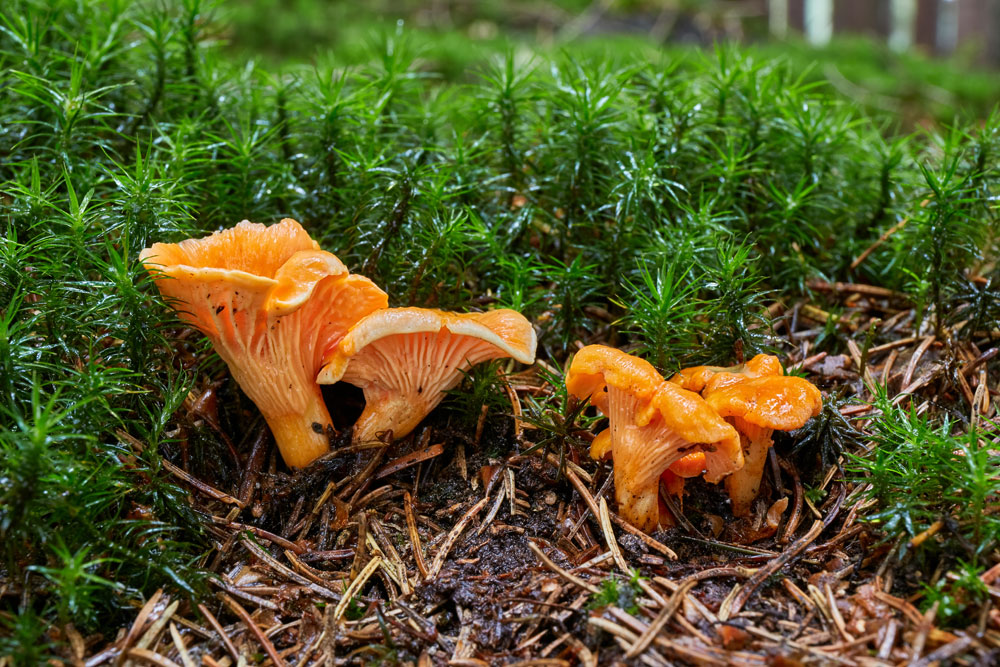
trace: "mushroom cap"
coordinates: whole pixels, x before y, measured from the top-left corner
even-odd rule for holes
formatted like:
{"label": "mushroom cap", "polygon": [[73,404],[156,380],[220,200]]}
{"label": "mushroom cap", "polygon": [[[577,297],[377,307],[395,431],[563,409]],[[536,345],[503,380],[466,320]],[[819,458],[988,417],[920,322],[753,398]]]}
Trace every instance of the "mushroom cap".
{"label": "mushroom cap", "polygon": [[717,387],[707,386],[705,392],[705,400],[720,416],[737,418],[762,429],[793,430],[802,427],[808,419],[819,414],[822,407],[822,395],[816,387],[804,379],[792,376],[766,376],[735,382]]}
{"label": "mushroom cap", "polygon": [[216,232],[207,237],[185,240],[176,244],[156,243],[141,252],[139,260],[145,264],[161,265],[164,274],[173,275],[200,270],[243,273],[250,280],[261,278],[274,278],[278,270],[295,252],[321,249],[296,220],[285,218],[277,224],[269,226],[244,220],[231,228]]}
{"label": "mushroom cap", "polygon": [[532,325],[519,312],[503,309],[480,313],[461,314],[421,308],[380,309],[359,321],[340,342],[325,355],[322,368],[315,379],[319,384],[328,384],[343,380],[365,390],[366,407],[355,428],[355,439],[370,439],[381,431],[391,430],[396,438],[404,437],[442,400],[445,391],[455,386],[470,366],[492,359],[511,357],[523,363],[533,363],[537,341]]}
{"label": "mushroom cap", "polygon": [[582,399],[589,398],[593,405],[606,414],[607,398],[607,387],[613,387],[642,400],[646,400],[652,397],[664,380],[661,374],[647,361],[614,348],[601,345],[588,345],[581,349],[574,357],[566,378],[567,391],[572,395]]}
{"label": "mushroom cap", "polygon": [[777,356],[764,354],[758,354],[744,364],[743,374],[751,378],[755,377],[778,376],[784,375],[784,371]]}
{"label": "mushroom cap", "polygon": [[319,250],[308,250],[295,253],[275,272],[276,285],[272,288],[267,305],[270,315],[279,316],[293,312],[305,304],[314,293],[323,280],[332,276],[340,276],[347,277],[348,271],[345,265],[333,254]]}
{"label": "mushroom cap", "polygon": [[482,347],[492,347],[502,353],[488,358],[511,357],[525,364],[533,363],[537,344],[536,334],[528,321],[514,310],[501,309],[479,313],[459,314],[434,309],[410,308],[386,308],[372,313],[355,324],[337,347],[328,353],[316,381],[322,384],[331,384],[340,380],[347,370],[349,363],[367,347],[390,336],[402,336],[412,334],[436,334],[445,333],[482,341]]}
{"label": "mushroom cap", "polygon": [[759,354],[743,364],[732,367],[699,366],[683,369],[670,378],[670,381],[692,391],[701,392],[712,382],[716,383],[716,387],[750,378],[785,375],[777,356],[771,355]]}
{"label": "mushroom cap", "polygon": [[335,255],[321,250],[296,221],[287,219],[270,226],[243,221],[234,227],[200,239],[191,239],[175,244],[157,243],[141,252],[140,259],[156,279],[156,286],[183,320],[206,334],[244,392],[255,402],[269,424],[287,464],[303,467],[330,447],[323,430],[330,420],[315,378],[325,351],[337,343],[358,319],[388,304],[386,295],[366,278],[352,275]]}
{"label": "mushroom cap", "polygon": [[284,219],[279,223],[271,226],[243,221],[231,228],[197,239],[188,239],[176,244],[156,243],[140,252],[140,261],[157,277],[157,286],[162,295],[172,301],[182,320],[194,326],[213,339],[234,338],[241,332],[232,331],[241,327],[245,333],[252,323],[257,334],[268,316],[280,316],[293,312],[307,301],[323,279],[348,275],[348,270],[334,254],[322,251],[296,220]]}
{"label": "mushroom cap", "polygon": [[701,451],[697,451],[686,455],[671,466],[668,470],[678,477],[683,478],[697,477],[704,473],[706,468],[706,462],[705,453]]}
{"label": "mushroom cap", "polygon": [[685,389],[691,391],[700,392],[712,376],[727,369],[722,367],[708,366],[697,366],[683,369],[679,371],[669,379],[669,381],[680,386]]}

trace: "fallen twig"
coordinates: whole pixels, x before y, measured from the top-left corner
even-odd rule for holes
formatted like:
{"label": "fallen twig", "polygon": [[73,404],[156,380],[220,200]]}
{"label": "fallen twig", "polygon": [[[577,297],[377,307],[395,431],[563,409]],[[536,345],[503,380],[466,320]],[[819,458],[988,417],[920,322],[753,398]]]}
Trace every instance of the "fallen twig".
{"label": "fallen twig", "polygon": [[481,500],[476,503],[456,524],[449,533],[443,544],[436,555],[428,572],[428,578],[432,578],[437,576],[443,566],[446,557],[453,545],[467,525],[486,504],[488,500],[488,496],[484,496]]}
{"label": "fallen twig", "polygon": [[786,565],[799,556],[809,544],[813,542],[823,530],[824,526],[823,521],[817,520],[805,535],[790,545],[785,551],[762,567],[745,582],[734,588],[734,593],[724,601],[720,609],[718,616],[721,621],[725,621],[739,613],[742,608],[760,585]]}
{"label": "fallen twig", "polygon": [[638,638],[626,654],[626,658],[635,658],[646,649],[665,626],[696,582],[689,580],[683,583],[671,596],[667,603],[647,629]]}
{"label": "fallen twig", "polygon": [[232,657],[233,660],[238,662],[240,657],[236,648],[217,619],[208,609],[204,604],[198,604],[198,608],[208,621]]}
{"label": "fallen twig", "polygon": [[584,589],[593,594],[599,593],[599,589],[595,586],[574,575],[555,564],[538,546],[535,542],[528,540],[528,546],[532,551],[549,569],[558,574],[568,581]]}
{"label": "fallen twig", "polygon": [[225,593],[220,593],[220,596],[223,601],[244,623],[267,653],[276,667],[285,667],[285,662],[278,653],[273,644],[254,621],[248,612],[235,600]]}

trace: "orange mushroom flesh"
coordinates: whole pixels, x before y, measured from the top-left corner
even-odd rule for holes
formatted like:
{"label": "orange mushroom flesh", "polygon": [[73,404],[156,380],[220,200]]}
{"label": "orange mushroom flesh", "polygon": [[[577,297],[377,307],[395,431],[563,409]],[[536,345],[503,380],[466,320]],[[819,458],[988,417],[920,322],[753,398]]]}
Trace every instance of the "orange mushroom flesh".
{"label": "orange mushroom flesh", "polygon": [[[677,498],[678,509],[683,509],[683,499],[685,484],[685,479],[702,475],[706,469],[706,460],[704,451],[696,451],[686,455],[672,465],[660,475],[667,493]],[[661,514],[661,523],[663,518]]]}
{"label": "orange mushroom flesh", "polygon": [[592,459],[600,461],[610,457],[612,453],[612,432],[610,428],[606,428],[597,435],[590,445],[590,455]]}
{"label": "orange mushroom flesh", "polygon": [[822,406],[822,396],[816,387],[802,378],[786,376],[769,376],[750,378],[736,374],[721,373],[713,377],[706,386],[704,392],[705,400],[711,408],[734,425],[744,443],[745,464],[726,478],[726,487],[731,500],[733,513],[737,516],[748,516],[753,502],[758,493],[774,430],[788,431],[800,428],[811,418],[819,414]]}
{"label": "orange mushroom flesh", "polygon": [[661,473],[699,446],[705,453],[707,476],[715,481],[743,464],[738,433],[712,410],[699,395],[666,381],[648,362],[610,347],[594,345],[585,347],[575,356],[566,379],[567,391],[579,398],[588,398],[609,420],[609,436],[599,435],[592,448],[592,454],[606,451],[608,437],[614,464],[615,489],[619,510],[628,521],[645,531],[654,530],[659,523],[658,484]]}
{"label": "orange mushroom flesh", "polygon": [[723,373],[750,378],[769,376],[783,375],[783,370],[776,356],[763,354],[758,354],[744,364],[731,367],[699,366],[683,369],[670,378],[670,381],[675,383],[690,391],[701,392],[712,378],[718,374]]}
{"label": "orange mushroom flesh", "polygon": [[531,324],[518,312],[502,309],[482,313],[460,314],[420,308],[396,308],[377,311],[357,323],[328,355],[316,380],[321,384],[331,384],[341,380],[363,388],[366,406],[354,429],[354,441],[359,442],[374,440],[379,433],[391,431],[394,438],[401,438],[410,433],[443,398],[446,392],[460,382],[463,373],[476,364],[493,359],[511,357],[527,365],[534,362],[536,336]]}
{"label": "orange mushroom flesh", "polygon": [[687,478],[696,477],[704,473],[706,469],[706,460],[704,452],[699,451],[688,454],[671,466],[670,471],[680,478]]}
{"label": "orange mushroom flesh", "polygon": [[270,427],[285,463],[293,467],[303,467],[330,449],[326,429],[332,423],[315,378],[325,350],[336,344],[356,321],[387,304],[387,296],[368,279],[350,274],[337,257],[320,249],[296,221],[286,219],[270,227],[244,221],[234,227],[200,239],[190,239],[177,244],[157,243],[141,252],[140,259],[156,279],[157,288],[184,321],[206,334],[244,392],[258,407]]}

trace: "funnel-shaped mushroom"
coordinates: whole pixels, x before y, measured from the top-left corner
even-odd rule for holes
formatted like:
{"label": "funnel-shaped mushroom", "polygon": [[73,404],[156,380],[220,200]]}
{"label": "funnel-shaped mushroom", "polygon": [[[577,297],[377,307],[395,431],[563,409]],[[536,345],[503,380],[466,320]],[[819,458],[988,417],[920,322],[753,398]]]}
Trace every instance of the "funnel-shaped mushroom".
{"label": "funnel-shaped mushroom", "polygon": [[331,384],[342,380],[363,389],[367,405],[354,428],[354,439],[359,442],[374,439],[378,433],[391,430],[394,438],[400,438],[411,432],[444,397],[444,392],[458,384],[464,371],[487,360],[510,357],[527,364],[534,363],[536,336],[531,324],[518,312],[502,309],[482,313],[460,314],[420,308],[395,308],[377,311],[358,322],[327,356],[316,381],[322,384]]}
{"label": "funnel-shaped mushroom", "polygon": [[330,448],[325,431],[331,421],[315,379],[325,351],[337,343],[354,323],[366,315],[387,305],[387,296],[368,279],[350,274],[335,255],[322,251],[295,220],[286,219],[270,227],[245,221],[233,227],[201,239],[190,239],[177,244],[157,243],[141,252],[140,259],[156,278],[157,287],[184,321],[206,334],[244,392],[258,407],[270,427],[286,464],[302,468]]}
{"label": "funnel-shaped mushroom", "polygon": [[792,430],[802,427],[808,419],[818,414],[822,406],[822,396],[816,387],[802,378],[786,376],[768,376],[752,378],[737,374],[721,373],[714,376],[704,388],[705,401],[721,416],[731,421],[744,440],[745,450],[745,465],[726,478],[726,487],[730,496],[734,516],[748,516],[752,503],[758,492],[774,430]]}
{"label": "funnel-shaped mushroom", "polygon": [[[654,530],[659,523],[658,484],[661,473],[696,448],[705,452],[706,477],[715,481],[743,464],[738,435],[733,428],[714,412],[699,395],[666,381],[648,362],[610,347],[593,345],[585,347],[575,356],[566,379],[567,391],[580,398],[588,398],[608,418],[615,479],[616,496],[621,514],[633,524],[645,530]],[[602,432],[592,446],[592,454],[606,451],[606,437]]]}

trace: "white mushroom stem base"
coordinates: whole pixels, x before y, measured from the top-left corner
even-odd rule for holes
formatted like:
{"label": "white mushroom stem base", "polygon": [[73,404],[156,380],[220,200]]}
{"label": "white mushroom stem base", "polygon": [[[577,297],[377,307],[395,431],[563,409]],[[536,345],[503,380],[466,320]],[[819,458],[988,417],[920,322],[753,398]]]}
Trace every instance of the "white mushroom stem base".
{"label": "white mushroom stem base", "polygon": [[772,437],[773,429],[765,429],[738,418],[729,418],[740,433],[744,452],[744,466],[731,474],[725,479],[725,485],[730,498],[733,514],[739,517],[749,516],[752,505],[759,492],[769,450],[772,445]]}

